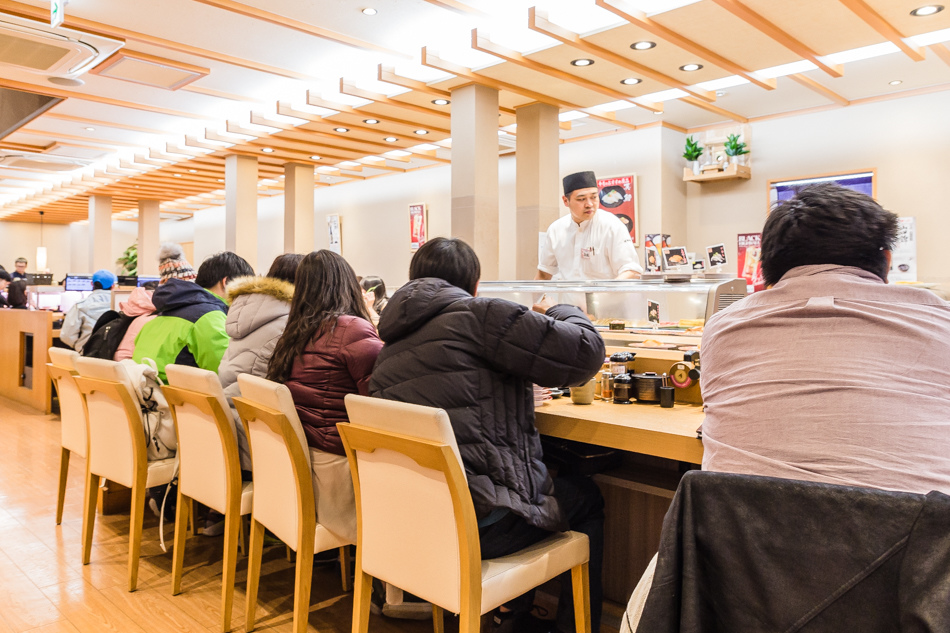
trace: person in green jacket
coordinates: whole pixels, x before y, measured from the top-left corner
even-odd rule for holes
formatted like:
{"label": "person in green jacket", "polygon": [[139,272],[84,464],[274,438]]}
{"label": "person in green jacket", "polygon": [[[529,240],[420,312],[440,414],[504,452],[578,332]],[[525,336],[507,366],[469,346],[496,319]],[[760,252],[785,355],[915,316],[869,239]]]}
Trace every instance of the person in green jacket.
{"label": "person in green jacket", "polygon": [[167,279],[153,294],[152,301],[158,316],[145,325],[135,339],[133,360],[139,364],[147,357],[155,362],[161,379],[166,381],[165,366],[169,364],[183,364],[216,372],[229,343],[225,327],[228,306],[224,300],[226,283],[231,278],[255,275],[253,269],[244,259],[232,252],[222,252],[208,258],[200,265],[195,282],[174,278]]}

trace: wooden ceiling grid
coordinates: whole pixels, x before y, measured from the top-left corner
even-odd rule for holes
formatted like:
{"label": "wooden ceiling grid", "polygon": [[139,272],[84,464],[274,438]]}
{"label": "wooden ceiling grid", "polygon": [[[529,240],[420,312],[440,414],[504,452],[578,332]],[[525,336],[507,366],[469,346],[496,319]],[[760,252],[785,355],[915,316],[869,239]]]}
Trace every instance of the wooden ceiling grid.
{"label": "wooden ceiling grid", "polygon": [[[906,0],[797,0],[793,3],[777,3],[772,0],[705,0],[648,18],[625,0],[594,0],[625,22],[585,37],[551,21],[531,8],[523,25],[557,40],[556,46],[525,54],[510,50],[473,29],[471,47],[500,59],[500,63],[474,70],[442,59],[433,51],[422,49],[421,64],[448,73],[448,78],[428,83],[400,75],[394,68],[379,64],[377,79],[409,91],[391,96],[366,89],[347,77],[339,78],[339,93],[368,100],[362,107],[347,106],[310,91],[305,96],[308,105],[335,111],[320,115],[299,110],[286,101],[277,102],[275,113],[297,118],[293,124],[256,111],[247,121],[228,121],[224,130],[207,129],[203,137],[188,135],[183,141],[144,151],[136,142],[50,130],[43,120],[128,132],[167,136],[167,130],[52,110],[16,133],[4,146],[28,145],[28,139],[42,139],[41,151],[72,152],[141,149],[135,158],[62,186],[60,193],[39,192],[34,199],[0,207],[0,215],[16,210],[7,220],[35,221],[43,209],[45,222],[84,220],[90,194],[112,195],[116,214],[135,209],[137,199],[162,199],[164,212],[188,214],[200,204],[221,204],[225,155],[238,154],[258,158],[261,191],[270,194],[280,190],[284,163],[293,162],[318,166],[317,186],[326,186],[325,175],[333,174],[333,184],[450,163],[445,150],[412,150],[415,145],[447,141],[451,130],[451,105],[433,105],[433,99],[451,99],[452,89],[476,82],[499,90],[499,127],[515,124],[517,108],[537,101],[566,110],[576,110],[613,129],[637,129],[632,121],[657,122],[635,113],[663,112],[665,104],[648,102],[643,96],[673,88],[689,93],[668,103],[672,117],[696,108],[709,123],[750,120],[741,100],[724,107],[714,92],[695,85],[736,74],[752,82],[747,90],[770,91],[795,84],[835,107],[857,103],[836,91],[834,81],[844,70],[821,57],[830,53],[890,41],[912,60],[922,60],[926,52],[903,38],[950,27],[950,10],[922,20],[908,15],[917,3]],[[311,82],[317,79],[304,73],[70,15],[66,26],[135,42],[154,56],[154,49],[269,75]],[[406,57],[381,45],[232,0],[197,0],[203,4],[247,19],[279,26],[348,47]],[[116,99],[85,90],[53,88],[0,78],[0,86],[40,92],[70,100],[164,116],[201,120],[212,117],[155,104]],[[812,62],[820,69],[778,81],[757,76],[753,71],[804,59]],[[227,101],[258,102],[255,98],[203,86],[200,79],[180,90]],[[0,11],[40,20],[47,18],[46,8],[9,0],[0,0]],[[427,0],[431,5],[463,15],[482,15],[464,0]],[[625,101],[638,107],[611,113],[595,107],[608,101]],[[19,179],[7,169],[0,176],[4,184],[38,181],[26,171]],[[950,49],[941,43],[929,47],[934,56],[950,67]],[[631,43],[643,40],[657,42],[650,50],[631,50]],[[596,64],[580,68],[569,63],[580,57],[592,58]],[[702,69],[687,74],[679,68],[686,63],[702,64]],[[634,86],[619,83],[630,76],[643,80]],[[404,156],[384,156],[393,149],[408,153]],[[71,192],[69,196],[51,201],[49,197]]]}

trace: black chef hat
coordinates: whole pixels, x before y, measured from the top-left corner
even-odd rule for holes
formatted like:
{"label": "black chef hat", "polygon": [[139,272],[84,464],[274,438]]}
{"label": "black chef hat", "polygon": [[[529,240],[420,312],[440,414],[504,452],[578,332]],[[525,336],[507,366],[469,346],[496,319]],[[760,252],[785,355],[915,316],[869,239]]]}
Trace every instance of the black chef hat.
{"label": "black chef hat", "polygon": [[584,171],[571,174],[563,178],[563,182],[564,195],[568,197],[576,190],[588,188],[597,187],[597,180],[594,171]]}

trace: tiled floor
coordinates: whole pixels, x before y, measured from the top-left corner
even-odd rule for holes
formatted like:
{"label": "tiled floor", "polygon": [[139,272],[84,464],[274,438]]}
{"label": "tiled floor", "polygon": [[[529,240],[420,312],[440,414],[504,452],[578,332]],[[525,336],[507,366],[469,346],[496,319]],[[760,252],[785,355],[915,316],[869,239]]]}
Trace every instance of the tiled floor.
{"label": "tiled floor", "polygon": [[[84,459],[71,458],[63,524],[54,525],[60,450],[60,424],[57,416],[44,416],[0,396],[0,633],[112,633],[218,632],[219,626],[222,538],[197,536],[187,542],[182,594],[172,597],[170,590],[171,555],[159,549],[158,521],[146,510],[138,588],[134,593],[127,592],[128,514],[97,517],[90,565],[81,565],[80,536]],[[283,545],[265,548],[260,587],[257,630],[282,632],[291,630],[294,569],[286,559]],[[315,566],[309,620],[310,630],[322,633],[349,633],[351,625],[352,593],[342,593],[337,565]],[[402,621],[373,616],[370,633],[427,633],[433,630],[431,621]],[[244,631],[246,559],[238,560],[232,631]],[[173,526],[165,525],[166,543],[170,543]],[[446,619],[446,631],[458,630],[450,618]]]}

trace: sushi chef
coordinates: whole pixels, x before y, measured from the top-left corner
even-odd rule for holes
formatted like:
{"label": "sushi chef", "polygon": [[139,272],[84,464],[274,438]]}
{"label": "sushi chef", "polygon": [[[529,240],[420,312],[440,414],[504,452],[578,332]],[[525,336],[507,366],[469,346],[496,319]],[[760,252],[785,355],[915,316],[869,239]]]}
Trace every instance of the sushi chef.
{"label": "sushi chef", "polygon": [[614,214],[599,209],[599,192],[594,171],[585,171],[567,175],[563,180],[564,195],[561,199],[570,212],[549,225],[540,249],[538,269],[535,279],[543,280],[634,279],[639,278],[642,271],[638,256],[627,228]]}

